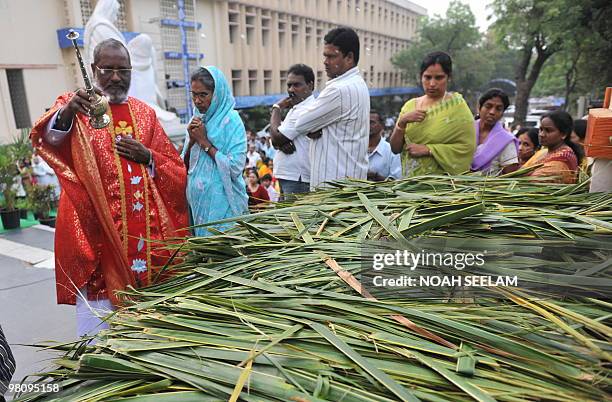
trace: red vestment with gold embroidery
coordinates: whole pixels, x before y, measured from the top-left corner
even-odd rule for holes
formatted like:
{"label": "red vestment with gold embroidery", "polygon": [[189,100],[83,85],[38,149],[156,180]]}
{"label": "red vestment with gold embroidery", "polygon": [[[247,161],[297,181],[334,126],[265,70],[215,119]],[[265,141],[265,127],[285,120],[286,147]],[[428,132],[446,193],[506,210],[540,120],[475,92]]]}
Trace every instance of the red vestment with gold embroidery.
{"label": "red vestment with gold embroidery", "polygon": [[[188,224],[185,190],[186,173],[183,161],[158,122],[154,110],[143,102],[129,96],[127,103],[110,105],[108,113],[112,122],[104,129],[91,128],[88,116],[77,114],[68,138],[59,146],[49,145],[43,138],[49,119],[70,100],[72,93],[59,96],[52,108],[37,121],[31,133],[31,139],[38,152],[54,170],[62,187],[56,223],[55,251],[57,298],[59,304],[75,304],[76,290],[87,286],[89,300],[108,296],[116,305],[117,301],[114,291],[124,289],[128,286],[138,287],[148,285],[170,257],[170,251],[160,248],[161,243],[183,235]],[[153,153],[154,168],[152,173],[147,166],[127,160],[117,154],[116,143],[123,137],[130,137],[139,141]]]}

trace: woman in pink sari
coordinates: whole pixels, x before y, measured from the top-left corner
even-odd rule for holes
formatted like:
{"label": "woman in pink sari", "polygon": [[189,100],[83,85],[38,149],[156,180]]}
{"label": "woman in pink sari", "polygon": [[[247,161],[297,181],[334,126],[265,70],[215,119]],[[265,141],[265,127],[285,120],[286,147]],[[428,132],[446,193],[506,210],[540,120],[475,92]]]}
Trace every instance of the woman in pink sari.
{"label": "woman in pink sari", "polygon": [[573,118],[565,111],[558,110],[542,116],[540,124],[540,142],[543,148],[527,161],[523,167],[527,167],[537,165],[541,165],[531,172],[530,176],[537,177],[550,176],[552,181],[567,184],[574,184],[577,180],[578,167],[583,157],[583,155],[578,145],[571,142],[571,135],[573,128]]}

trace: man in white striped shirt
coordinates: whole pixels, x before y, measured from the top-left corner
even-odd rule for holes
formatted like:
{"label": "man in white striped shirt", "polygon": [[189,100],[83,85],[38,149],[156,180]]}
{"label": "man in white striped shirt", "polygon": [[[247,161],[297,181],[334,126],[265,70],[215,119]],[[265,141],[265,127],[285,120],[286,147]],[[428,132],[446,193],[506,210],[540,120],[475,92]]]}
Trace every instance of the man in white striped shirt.
{"label": "man in white striped shirt", "polygon": [[368,88],[360,74],[357,66],[359,58],[359,37],[353,29],[346,27],[339,27],[328,32],[324,39],[325,43],[323,56],[326,73],[330,79],[317,99],[302,111],[293,127],[287,128],[280,127],[279,130],[288,140],[292,140],[301,134],[307,134],[312,140],[310,147],[310,163],[311,167],[310,186],[311,190],[326,187],[326,182],[347,177],[366,179],[368,168],[368,158],[367,154],[369,133],[369,120],[370,102]]}

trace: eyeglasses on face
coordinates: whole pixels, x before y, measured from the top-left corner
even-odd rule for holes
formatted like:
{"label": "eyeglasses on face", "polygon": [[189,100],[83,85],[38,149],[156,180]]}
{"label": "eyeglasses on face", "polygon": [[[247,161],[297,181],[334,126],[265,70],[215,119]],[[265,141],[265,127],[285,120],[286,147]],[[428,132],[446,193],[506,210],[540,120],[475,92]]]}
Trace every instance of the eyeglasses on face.
{"label": "eyeglasses on face", "polygon": [[116,73],[121,77],[129,77],[131,73],[132,69],[133,68],[121,68],[117,69],[113,68],[101,68],[97,66],[96,67],[96,68],[101,76],[104,77],[110,77],[115,73]]}
{"label": "eyeglasses on face", "polygon": [[193,99],[197,99],[201,101],[205,101],[209,94],[208,92],[197,92],[191,91],[191,95]]}

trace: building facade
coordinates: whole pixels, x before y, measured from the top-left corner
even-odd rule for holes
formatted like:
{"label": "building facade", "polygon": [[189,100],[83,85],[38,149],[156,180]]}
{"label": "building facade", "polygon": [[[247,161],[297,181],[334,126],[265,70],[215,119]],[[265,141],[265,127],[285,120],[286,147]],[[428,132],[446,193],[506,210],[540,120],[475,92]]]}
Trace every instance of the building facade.
{"label": "building facade", "polygon": [[[415,89],[404,87],[407,83],[401,72],[391,64],[391,56],[408,46],[417,34],[420,16],[426,15],[426,10],[406,0],[118,0],[120,7],[116,24],[128,41],[140,32],[150,36],[157,51],[156,67],[158,86],[166,100],[166,107],[175,110],[184,118],[188,117],[191,106],[185,77],[199,65],[217,65],[232,84],[239,108],[271,104],[284,93],[288,66],[297,63],[305,63],[313,68],[317,80],[316,87],[321,90],[327,78],[322,64],[323,37],[330,29],[342,25],[352,26],[360,35],[361,45],[359,66],[373,96],[408,93]],[[51,105],[58,94],[73,90],[83,84],[72,46],[64,37],[69,29],[82,30],[95,6],[96,0],[2,0],[0,4],[0,34],[3,39],[0,48],[0,142],[7,142],[22,129],[26,129]]]}

